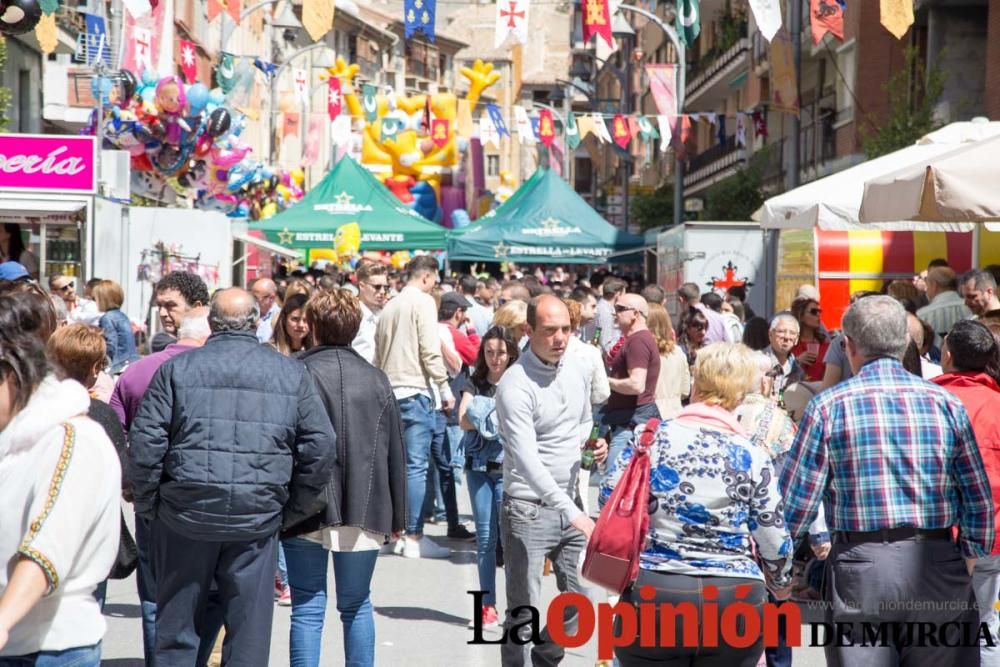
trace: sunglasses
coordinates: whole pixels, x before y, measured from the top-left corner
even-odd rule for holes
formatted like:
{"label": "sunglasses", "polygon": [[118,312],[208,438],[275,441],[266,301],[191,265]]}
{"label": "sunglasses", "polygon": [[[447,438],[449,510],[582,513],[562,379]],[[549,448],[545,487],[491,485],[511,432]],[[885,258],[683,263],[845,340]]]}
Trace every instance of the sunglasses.
{"label": "sunglasses", "polygon": [[634,308],[621,305],[615,305],[614,308],[615,312],[620,313],[628,312],[629,311],[633,311],[638,314],[642,314],[638,310]]}
{"label": "sunglasses", "polygon": [[74,281],[60,287],[54,288],[60,292],[65,292],[74,289],[75,285]]}
{"label": "sunglasses", "polygon": [[817,316],[821,314],[822,310],[818,308],[813,308],[808,311],[809,314],[813,316]]}
{"label": "sunglasses", "polygon": [[368,287],[377,292],[388,292],[389,288],[388,284],[384,285],[376,285],[371,283],[365,282]]}

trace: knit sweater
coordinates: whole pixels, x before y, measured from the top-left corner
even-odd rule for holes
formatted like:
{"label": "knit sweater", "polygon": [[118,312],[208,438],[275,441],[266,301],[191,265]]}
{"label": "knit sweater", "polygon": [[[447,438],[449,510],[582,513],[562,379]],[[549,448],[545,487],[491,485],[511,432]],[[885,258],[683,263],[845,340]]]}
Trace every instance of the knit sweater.
{"label": "knit sweater", "polygon": [[375,354],[374,365],[385,372],[393,388],[423,388],[438,387],[445,398],[451,398],[447,375],[442,356],[436,309],[433,297],[415,287],[407,286],[387,304],[380,314],[375,335]]}
{"label": "knit sweater", "polygon": [[499,427],[504,446],[503,474],[504,496],[529,500],[540,500],[544,505],[557,509],[570,521],[582,513],[574,501],[582,446],[588,437],[591,426],[590,380],[577,358],[566,356],[555,366],[543,363],[529,346],[522,354],[518,362],[506,371],[497,386],[496,403]]}

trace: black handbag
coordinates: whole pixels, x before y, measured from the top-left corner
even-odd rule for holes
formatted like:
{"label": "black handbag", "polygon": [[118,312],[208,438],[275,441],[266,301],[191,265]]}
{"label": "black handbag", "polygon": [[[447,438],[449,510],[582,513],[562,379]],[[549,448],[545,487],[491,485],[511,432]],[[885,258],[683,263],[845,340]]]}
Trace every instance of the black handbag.
{"label": "black handbag", "polygon": [[108,578],[111,579],[120,580],[129,577],[136,568],[138,563],[138,550],[134,539],[127,526],[123,513],[121,513],[121,524],[120,541],[117,555]]}

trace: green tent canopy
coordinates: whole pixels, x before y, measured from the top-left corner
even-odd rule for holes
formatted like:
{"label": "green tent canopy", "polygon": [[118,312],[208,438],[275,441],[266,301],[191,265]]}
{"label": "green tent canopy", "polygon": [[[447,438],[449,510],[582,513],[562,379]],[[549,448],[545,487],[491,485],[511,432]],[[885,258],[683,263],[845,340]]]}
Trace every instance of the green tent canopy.
{"label": "green tent canopy", "polygon": [[607,262],[612,253],[642,247],[643,237],[620,231],[603,219],[563,180],[551,170],[539,170],[506,202],[486,218],[472,226],[465,233],[452,235],[448,243],[448,255],[451,260],[480,261],[512,261],[534,263],[590,264]]}
{"label": "green tent canopy", "polygon": [[446,245],[446,229],[427,220],[401,202],[365,168],[346,155],[321,182],[292,207],[268,219],[250,223],[249,228],[264,231],[268,241],[290,248],[300,249],[333,248],[337,228],[356,221],[361,229],[361,250],[422,250],[443,249]]}
{"label": "green tent canopy", "polygon": [[543,170],[537,168],[536,171],[514,191],[508,199],[477,220],[467,226],[452,230],[449,234],[449,238],[455,236],[471,232],[491,223],[498,215],[504,214],[508,207],[514,207],[519,200],[532,191],[542,177]]}

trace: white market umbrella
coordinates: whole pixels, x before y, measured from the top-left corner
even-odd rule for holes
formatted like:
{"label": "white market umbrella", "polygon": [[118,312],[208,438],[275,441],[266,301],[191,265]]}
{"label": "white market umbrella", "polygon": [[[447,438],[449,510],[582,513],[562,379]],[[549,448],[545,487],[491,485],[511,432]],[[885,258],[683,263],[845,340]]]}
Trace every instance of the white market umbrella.
{"label": "white market umbrella", "polygon": [[953,150],[883,176],[866,181],[860,209],[861,223],[878,223],[898,221],[911,221],[935,224],[937,229],[969,229],[970,223],[983,223],[1000,221],[1000,137],[994,136]]}

